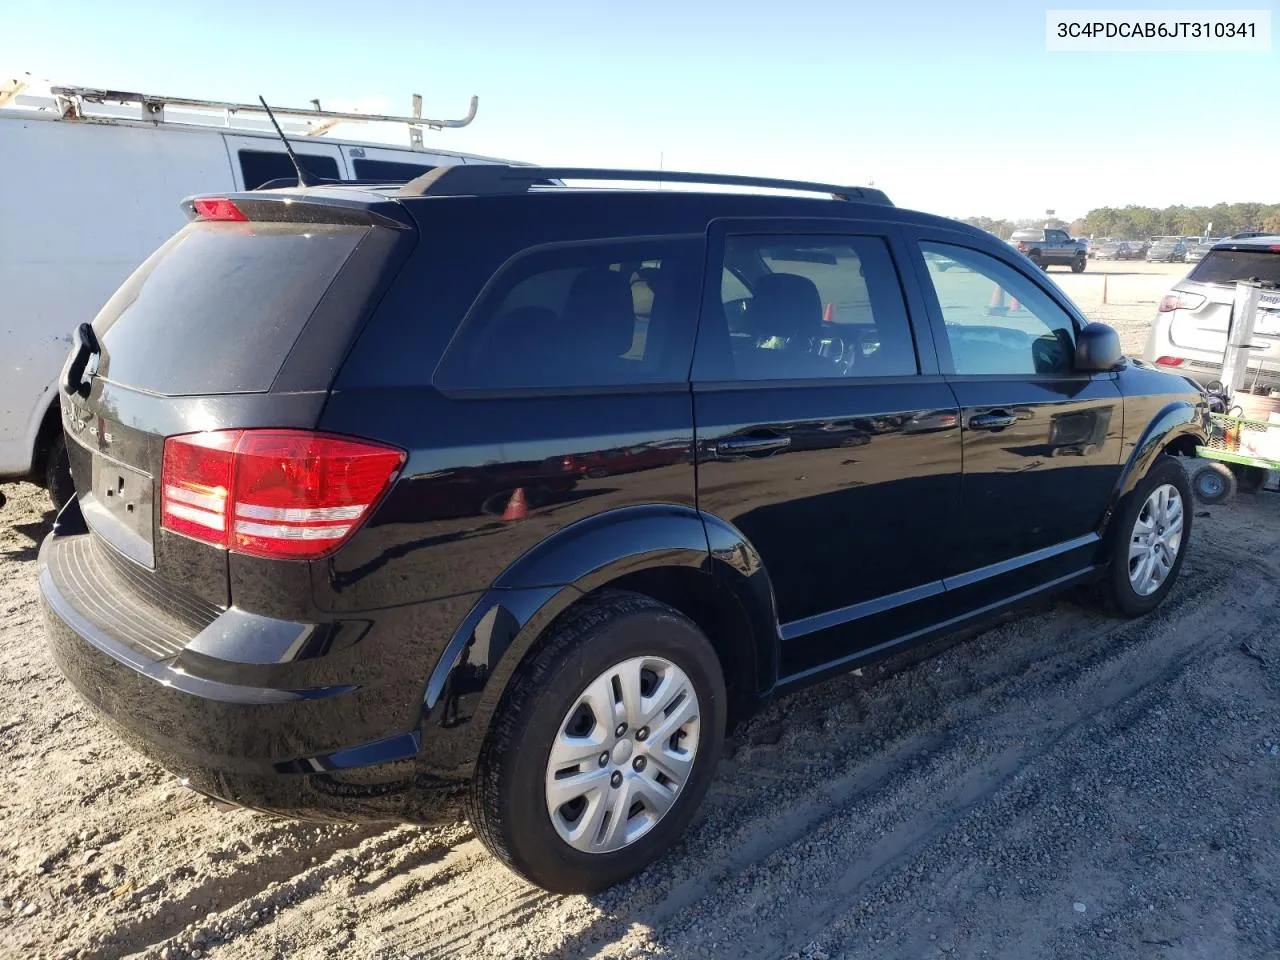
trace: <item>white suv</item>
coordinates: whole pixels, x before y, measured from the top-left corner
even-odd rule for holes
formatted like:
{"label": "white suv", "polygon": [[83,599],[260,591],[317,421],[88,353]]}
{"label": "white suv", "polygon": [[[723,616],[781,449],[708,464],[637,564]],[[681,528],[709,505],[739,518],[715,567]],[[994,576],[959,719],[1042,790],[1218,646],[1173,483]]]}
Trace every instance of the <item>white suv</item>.
{"label": "white suv", "polygon": [[[1280,286],[1280,235],[1228,240],[1215,245],[1194,268],[1161,299],[1145,350],[1145,358],[1166,370],[1180,372],[1205,385],[1220,378],[1236,284],[1238,280],[1257,279]],[[1262,291],[1246,381],[1280,388],[1280,288]]]}

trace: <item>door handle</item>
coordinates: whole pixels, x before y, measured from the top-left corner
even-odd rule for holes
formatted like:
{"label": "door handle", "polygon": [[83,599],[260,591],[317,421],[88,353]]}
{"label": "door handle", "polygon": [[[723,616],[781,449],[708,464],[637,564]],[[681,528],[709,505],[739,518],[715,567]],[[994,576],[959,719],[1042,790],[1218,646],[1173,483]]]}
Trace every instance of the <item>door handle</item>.
{"label": "door handle", "polygon": [[787,436],[757,436],[732,438],[718,441],[715,448],[718,455],[725,456],[751,456],[775,452],[788,448],[791,444],[791,438]]}
{"label": "door handle", "polygon": [[997,429],[1011,426],[1016,423],[1017,419],[1015,415],[1002,410],[996,410],[985,414],[973,415],[969,420],[969,426],[974,429]]}

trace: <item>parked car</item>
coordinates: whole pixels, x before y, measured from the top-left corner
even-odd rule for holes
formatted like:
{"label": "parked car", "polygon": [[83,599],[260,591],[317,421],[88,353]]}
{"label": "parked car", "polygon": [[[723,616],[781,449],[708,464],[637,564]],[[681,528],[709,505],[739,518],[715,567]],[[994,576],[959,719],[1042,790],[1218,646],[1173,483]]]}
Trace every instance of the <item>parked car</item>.
{"label": "parked car", "polygon": [[[1255,278],[1272,283],[1280,283],[1280,237],[1264,237],[1218,242],[1189,273],[1162,298],[1148,336],[1144,357],[1163,369],[1181,372],[1206,385],[1221,378],[1236,281]],[[1263,289],[1253,338],[1250,363],[1247,367],[1247,381],[1280,388],[1280,293]]]}
{"label": "parked car", "polygon": [[1073,240],[1065,231],[1051,228],[1017,230],[1011,235],[1010,244],[1039,267],[1045,270],[1052,265],[1070,266],[1073,272],[1082,272],[1086,269],[1087,259],[1086,244],[1082,241]]}
{"label": "parked car", "polygon": [[[61,506],[72,494],[65,442],[59,422],[57,376],[75,326],[94,315],[140,262],[184,223],[176,202],[193,192],[251,190],[272,182],[295,182],[296,174],[283,145],[258,105],[246,105],[229,114],[226,105],[72,87],[34,88],[21,81],[0,82],[0,154],[5,160],[0,183],[0,263],[4,348],[0,364],[0,480],[30,479],[47,487],[55,506]],[[280,109],[276,112],[305,170],[315,178],[409,180],[436,166],[487,160],[460,153],[307,136],[307,131],[350,115]],[[431,121],[456,126],[464,121]]]}
{"label": "parked car", "polygon": [[1102,260],[1123,260],[1136,259],[1140,256],[1128,241],[1113,241],[1102,245],[1098,248],[1097,259]]}
{"label": "parked car", "polygon": [[1211,250],[1213,246],[1220,242],[1226,238],[1205,237],[1207,238],[1199,238],[1197,242],[1192,243],[1188,241],[1186,253],[1186,262],[1199,262]]}
{"label": "parked car", "polygon": [[[1190,489],[1173,457],[1204,441],[1204,399],[1189,381],[1122,358],[1116,331],[1087,321],[1056,285],[993,236],[955,221],[897,209],[876,189],[641,171],[576,171],[500,166],[446,166],[402,186],[332,186],[200,196],[187,204],[192,220],[138,269],[77,339],[60,379],[75,491],[40,550],[40,587],[53,657],[80,693],[138,748],[214,798],[287,815],[347,820],[440,821],[465,806],[480,840],[515,871],[551,891],[596,891],[641,870],[681,836],[714,776],[726,730],[789,691],[1069,587],[1091,584],[1123,616],[1151,612],[1175,584],[1191,531]],[[459,516],[458,476],[481,467],[512,495],[504,509]],[[756,193],[578,189],[536,183],[576,179],[734,184]],[[537,484],[581,465],[591,475],[541,506],[523,496],[522,470]],[[637,278],[653,293],[642,339]],[[825,193],[825,198],[760,195],[774,188]]]}
{"label": "parked car", "polygon": [[1145,261],[1150,262],[1185,262],[1187,249],[1184,241],[1180,238],[1158,238],[1152,242],[1145,255]]}
{"label": "parked car", "polygon": [[1086,254],[1088,258],[1092,258],[1096,257],[1099,248],[1103,245],[1113,242],[1114,238],[1108,237],[1103,238],[1098,238],[1090,239],[1086,245]]}
{"label": "parked car", "polygon": [[1273,236],[1277,234],[1261,231],[1245,231],[1233,235],[1230,239],[1234,240],[1241,239],[1249,239],[1266,236]]}

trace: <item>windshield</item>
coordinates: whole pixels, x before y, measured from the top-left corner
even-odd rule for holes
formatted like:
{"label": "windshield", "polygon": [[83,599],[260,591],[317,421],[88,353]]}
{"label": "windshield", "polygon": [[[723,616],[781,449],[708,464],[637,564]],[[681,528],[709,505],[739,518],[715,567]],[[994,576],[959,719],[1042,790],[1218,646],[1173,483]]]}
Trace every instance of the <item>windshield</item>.
{"label": "windshield", "polygon": [[1187,279],[1204,283],[1231,284],[1241,280],[1257,279],[1265,282],[1280,283],[1280,251],[1256,250],[1214,250],[1209,252],[1191,272]]}

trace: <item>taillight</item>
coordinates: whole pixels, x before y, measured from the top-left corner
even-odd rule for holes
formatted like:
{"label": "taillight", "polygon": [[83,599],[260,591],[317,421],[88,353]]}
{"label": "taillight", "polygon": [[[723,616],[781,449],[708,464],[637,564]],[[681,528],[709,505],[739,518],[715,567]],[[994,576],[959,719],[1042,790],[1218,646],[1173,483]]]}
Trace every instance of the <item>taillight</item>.
{"label": "taillight", "polygon": [[1204,304],[1207,298],[1203,295],[1191,293],[1171,293],[1166,295],[1159,301],[1158,312],[1171,312],[1179,309],[1194,310]]}
{"label": "taillight", "polygon": [[365,520],[391,484],[406,459],[403,451],[371,442],[299,430],[266,429],[215,431],[171,437],[165,440],[162,469],[161,525],[175,532],[240,553],[271,558],[316,559],[333,552]]}
{"label": "taillight", "polygon": [[1186,363],[1186,359],[1177,357],[1167,356],[1162,356],[1156,359],[1156,365],[1177,367]]}
{"label": "taillight", "polygon": [[223,198],[200,198],[192,201],[192,206],[198,218],[207,221],[227,221],[244,222],[249,219],[231,200]]}
{"label": "taillight", "polygon": [[1016,247],[1019,252],[1026,252],[1026,243],[1022,241],[1018,241]]}

